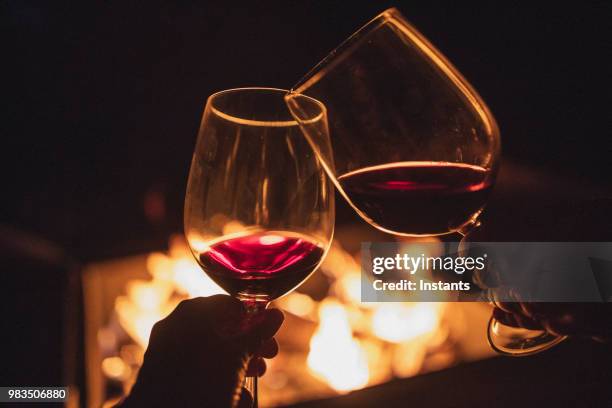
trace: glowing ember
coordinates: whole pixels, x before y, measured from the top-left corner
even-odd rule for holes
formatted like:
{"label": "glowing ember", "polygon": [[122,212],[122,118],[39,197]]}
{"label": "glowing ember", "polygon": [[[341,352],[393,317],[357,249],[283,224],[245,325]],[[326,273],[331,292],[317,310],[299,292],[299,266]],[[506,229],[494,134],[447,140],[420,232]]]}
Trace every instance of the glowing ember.
{"label": "glowing ember", "polygon": [[345,310],[339,302],[330,299],[324,301],[320,306],[319,312],[320,324],[318,329],[313,336],[310,342],[310,352],[307,360],[308,366],[314,375],[325,380],[331,387],[340,392],[345,392],[363,387],[368,383],[369,373],[366,354],[361,348],[359,343],[353,336]]}

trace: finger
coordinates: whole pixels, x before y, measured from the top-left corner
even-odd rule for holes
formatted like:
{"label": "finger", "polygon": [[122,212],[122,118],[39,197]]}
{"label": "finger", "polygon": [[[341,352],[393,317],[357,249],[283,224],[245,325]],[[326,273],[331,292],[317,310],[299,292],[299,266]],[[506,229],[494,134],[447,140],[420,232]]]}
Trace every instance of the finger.
{"label": "finger", "polygon": [[215,295],[204,298],[198,298],[201,299],[206,299],[212,306],[212,312],[219,312],[219,314],[226,314],[228,313],[241,315],[243,310],[243,306],[241,302],[237,299],[233,297],[226,295],[220,294]]}
{"label": "finger", "polygon": [[[243,311],[240,301],[224,294],[207,297],[200,297],[181,301],[173,311],[166,318],[161,320],[162,325],[166,326],[170,329],[184,324],[184,322],[191,322],[196,321],[201,322],[205,320],[213,323],[213,325],[230,321],[233,322],[238,322],[242,319]],[[205,327],[204,323],[191,327]]]}
{"label": "finger", "polygon": [[267,367],[266,363],[264,359],[259,357],[253,357],[249,362],[246,373],[246,376],[251,377],[255,376],[262,377],[266,371]]}
{"label": "finger", "polygon": [[181,301],[173,311],[166,317],[155,324],[152,330],[149,343],[151,348],[156,349],[162,346],[176,343],[177,339],[183,338],[198,339],[207,335],[207,331],[210,330],[209,324],[192,324],[195,322],[209,321],[218,314],[211,312],[216,308],[222,307],[231,311],[233,302],[238,302],[238,310],[241,310],[239,302],[226,295],[224,296],[200,297]]}
{"label": "finger", "polygon": [[261,346],[255,353],[257,356],[265,358],[273,358],[278,354],[279,348],[278,343],[274,337],[263,342]]}
{"label": "finger", "polygon": [[235,298],[225,295],[215,295],[205,298],[211,306],[209,306],[211,318],[213,325],[223,324],[229,321],[236,324],[244,318],[244,310],[241,302]]}
{"label": "finger", "polygon": [[239,408],[251,408],[253,404],[253,398],[251,394],[247,389],[243,387],[241,391],[240,397],[238,403],[236,407]]}
{"label": "finger", "polygon": [[505,325],[515,327],[519,327],[518,323],[517,323],[512,314],[505,311],[499,308],[495,308],[493,311],[493,316],[496,320]]}
{"label": "finger", "polygon": [[262,312],[263,316],[262,320],[258,325],[256,329],[257,334],[261,340],[266,340],[272,338],[280,328],[284,320],[284,316],[282,312],[278,309],[269,309]]}
{"label": "finger", "polygon": [[543,322],[544,327],[550,332],[558,336],[567,335],[573,335],[580,334],[580,329],[577,324],[575,316],[568,314],[561,314],[561,315],[552,317],[548,319],[544,319]]}
{"label": "finger", "polygon": [[516,313],[520,312],[520,304],[516,302],[508,302],[496,301],[495,304],[496,307],[508,313]]}
{"label": "finger", "polygon": [[209,298],[212,305],[210,312],[210,318],[213,330],[220,338],[233,338],[243,335],[246,316],[243,306],[239,300],[225,295],[216,295]]}
{"label": "finger", "polygon": [[521,314],[514,314],[514,318],[520,327],[532,330],[541,330],[543,329],[543,325],[541,323]]}
{"label": "finger", "polygon": [[203,297],[198,297],[191,299],[181,301],[170,316],[178,314],[183,315],[197,315],[201,316],[210,313],[214,315],[218,313],[226,314],[230,312],[241,311],[242,309],[240,301],[227,295],[213,295],[215,296]]}
{"label": "finger", "polygon": [[269,310],[265,310],[253,316],[249,317],[247,321],[244,322],[242,331],[244,335],[243,339],[248,345],[250,350],[258,350],[262,342],[273,337],[280,327],[285,317],[279,309],[271,309]]}
{"label": "finger", "polygon": [[550,315],[549,310],[551,307],[544,303],[527,302],[523,302],[521,305],[521,310],[523,314],[534,320],[538,321],[544,319],[548,315]]}
{"label": "finger", "polygon": [[519,313],[508,313],[500,309],[495,309],[493,314],[496,319],[503,324],[513,327],[519,327],[528,329],[533,330],[543,330],[542,325],[524,316]]}

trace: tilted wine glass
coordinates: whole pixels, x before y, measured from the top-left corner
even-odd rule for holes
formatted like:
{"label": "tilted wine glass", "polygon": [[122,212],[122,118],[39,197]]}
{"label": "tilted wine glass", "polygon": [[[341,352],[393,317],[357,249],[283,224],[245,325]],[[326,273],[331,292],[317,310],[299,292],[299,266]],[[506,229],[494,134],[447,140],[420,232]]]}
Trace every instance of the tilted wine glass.
{"label": "tilted wine glass", "polygon": [[[184,220],[185,232],[190,249],[205,272],[226,291],[243,302],[248,313],[256,313],[267,306],[269,302],[295,289],[319,266],[332,240],[334,221],[334,200],[333,187],[295,120],[291,117],[283,98],[287,91],[267,88],[243,88],[219,92],[209,97],[205,109],[191,165],[185,201]],[[309,116],[306,122],[323,124],[326,120],[325,106],[313,99],[302,95],[302,103]],[[252,380],[252,392],[257,396],[256,378]]]}
{"label": "tilted wine glass", "polygon": [[[440,236],[459,233],[464,237],[475,227],[495,181],[500,155],[500,135],[495,119],[479,95],[447,59],[395,9],[389,9],[377,16],[333,51],[294,86],[286,98],[289,108],[324,164],[339,191],[362,218],[380,230],[400,236]],[[533,337],[511,336],[513,341],[506,341],[511,328],[501,329],[500,323],[492,319],[488,328],[492,347],[502,353],[516,355],[528,348],[530,353],[546,347],[559,339],[544,332]],[[322,101],[328,110],[329,131],[322,123],[309,123],[306,109],[299,95],[307,95]],[[333,150],[319,148],[327,144],[329,135]]]}

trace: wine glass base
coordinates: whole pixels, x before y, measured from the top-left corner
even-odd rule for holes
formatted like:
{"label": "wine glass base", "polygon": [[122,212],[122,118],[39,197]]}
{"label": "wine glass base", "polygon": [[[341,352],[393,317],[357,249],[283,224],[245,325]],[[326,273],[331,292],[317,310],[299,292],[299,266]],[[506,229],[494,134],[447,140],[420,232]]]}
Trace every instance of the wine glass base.
{"label": "wine glass base", "polygon": [[520,328],[507,326],[499,322],[492,316],[489,321],[487,329],[487,339],[491,348],[501,355],[515,357],[520,357],[533,355],[553,347],[566,339],[568,336],[556,336],[545,331]]}

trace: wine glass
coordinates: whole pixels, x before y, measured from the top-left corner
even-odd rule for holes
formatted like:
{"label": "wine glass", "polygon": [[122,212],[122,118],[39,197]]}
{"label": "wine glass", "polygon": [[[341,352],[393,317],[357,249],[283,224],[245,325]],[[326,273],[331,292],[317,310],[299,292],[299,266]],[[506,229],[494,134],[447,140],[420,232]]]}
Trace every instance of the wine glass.
{"label": "wine glass", "polygon": [[[383,12],[359,30],[332,52],[293,87],[286,100],[290,110],[320,158],[338,190],[361,217],[376,228],[395,235],[412,237],[435,236],[447,237],[457,233],[463,238],[479,225],[479,218],[496,178],[500,154],[500,135],[495,119],[479,95],[448,60],[393,7]],[[492,347],[500,353],[520,355],[526,347],[531,354],[559,339],[544,332],[530,337],[502,325],[492,318],[488,330]],[[308,112],[301,95],[307,95],[322,101],[328,110],[328,127],[308,121]],[[326,148],[330,137],[333,151]]]}
{"label": "wine glass", "polygon": [[[191,251],[206,274],[231,295],[242,301],[249,316],[260,311],[273,300],[290,292],[302,283],[321,263],[332,240],[334,224],[334,200],[333,187],[295,120],[291,117],[283,98],[288,91],[269,88],[242,88],[219,92],[209,97],[205,109],[191,165],[185,201],[184,220],[185,233]],[[326,119],[326,109],[320,102],[306,96],[296,97],[310,114],[308,121],[324,123]],[[256,376],[247,383],[257,401]]]}

